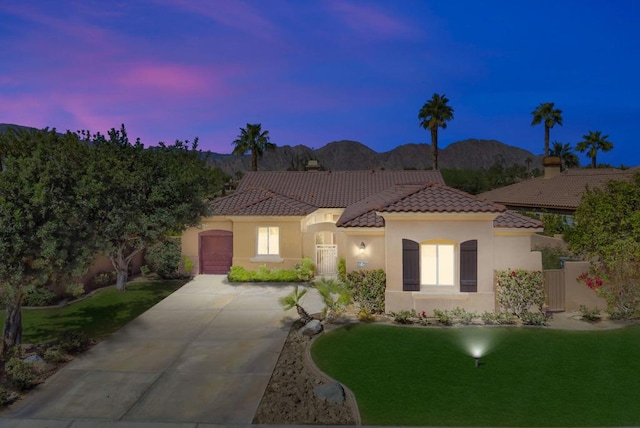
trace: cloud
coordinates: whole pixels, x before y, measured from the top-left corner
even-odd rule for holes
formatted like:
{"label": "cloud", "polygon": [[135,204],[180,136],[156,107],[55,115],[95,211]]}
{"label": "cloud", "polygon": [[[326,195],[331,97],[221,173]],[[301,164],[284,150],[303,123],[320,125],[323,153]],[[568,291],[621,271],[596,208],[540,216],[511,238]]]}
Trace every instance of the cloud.
{"label": "cloud", "polygon": [[344,1],[331,1],[328,5],[329,10],[345,25],[355,32],[368,38],[400,39],[413,38],[421,34],[421,30],[406,22],[392,16],[389,10],[384,10],[369,3],[358,5]]}

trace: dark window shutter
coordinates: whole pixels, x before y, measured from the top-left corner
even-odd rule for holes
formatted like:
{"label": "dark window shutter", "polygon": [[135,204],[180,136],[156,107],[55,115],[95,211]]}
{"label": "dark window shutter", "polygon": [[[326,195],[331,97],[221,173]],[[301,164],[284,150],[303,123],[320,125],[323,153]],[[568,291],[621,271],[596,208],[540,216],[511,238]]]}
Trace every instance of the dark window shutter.
{"label": "dark window shutter", "polygon": [[418,243],[414,241],[403,239],[402,242],[402,252],[403,274],[403,291],[420,291],[420,248]]}
{"label": "dark window shutter", "polygon": [[477,240],[470,240],[462,243],[460,247],[460,292],[477,292]]}

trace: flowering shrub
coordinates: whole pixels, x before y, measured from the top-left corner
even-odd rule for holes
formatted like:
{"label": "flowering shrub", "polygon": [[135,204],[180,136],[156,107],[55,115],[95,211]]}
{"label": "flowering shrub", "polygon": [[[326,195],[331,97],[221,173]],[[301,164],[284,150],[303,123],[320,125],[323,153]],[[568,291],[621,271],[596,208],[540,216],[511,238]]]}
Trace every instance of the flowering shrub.
{"label": "flowering shrub", "polygon": [[545,302],[544,281],[543,275],[541,271],[531,271],[518,269],[516,270],[501,270],[496,272],[496,296],[498,303],[503,309],[512,313],[521,318],[523,314],[528,313],[533,307],[542,313]]}
{"label": "flowering shrub", "polygon": [[358,270],[347,273],[345,283],[348,289],[352,292],[354,301],[371,314],[384,313],[385,307],[385,299],[386,277],[384,270],[379,269],[377,270]]}
{"label": "flowering shrub", "polygon": [[603,286],[603,282],[601,278],[597,276],[591,276],[584,272],[577,278],[579,282],[584,282],[590,289],[595,290],[596,290]]}

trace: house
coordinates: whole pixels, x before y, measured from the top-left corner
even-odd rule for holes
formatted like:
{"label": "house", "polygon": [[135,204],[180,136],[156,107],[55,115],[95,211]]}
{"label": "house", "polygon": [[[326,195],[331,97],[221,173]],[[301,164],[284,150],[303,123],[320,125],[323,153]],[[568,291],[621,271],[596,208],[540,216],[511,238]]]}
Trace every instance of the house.
{"label": "house", "polygon": [[636,173],[640,172],[640,168],[636,168],[625,170],[610,168],[597,168],[571,169],[561,172],[560,167],[560,159],[555,157],[546,157],[544,164],[544,175],[482,193],[480,197],[503,205],[512,210],[560,214],[568,217],[568,223],[572,225],[572,217],[581,201],[582,195],[586,188],[604,188],[607,182],[614,180],[630,180]]}
{"label": "house", "polygon": [[197,228],[190,228],[182,237],[183,254],[192,259],[199,273],[226,273],[232,264],[255,270],[260,266],[290,268],[304,257],[314,259],[318,275],[336,275],[339,259],[345,259],[347,271],[359,269],[384,269],[387,277],[386,294],[386,311],[449,309],[459,306],[474,311],[495,310],[494,273],[496,269],[522,268],[541,270],[541,254],[531,250],[530,237],[543,229],[540,222],[458,190],[447,187],[439,171],[314,171],[267,171],[247,172],[240,182],[235,193],[213,201],[210,213]]}

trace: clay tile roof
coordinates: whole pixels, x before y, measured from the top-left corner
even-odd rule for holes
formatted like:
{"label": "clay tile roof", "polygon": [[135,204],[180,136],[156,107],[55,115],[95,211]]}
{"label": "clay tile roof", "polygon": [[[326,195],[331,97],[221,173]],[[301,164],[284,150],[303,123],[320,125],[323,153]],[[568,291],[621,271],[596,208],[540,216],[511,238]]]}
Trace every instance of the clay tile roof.
{"label": "clay tile roof", "polygon": [[301,201],[319,208],[344,208],[354,203],[398,184],[435,182],[445,184],[440,171],[392,170],[374,171],[321,171],[311,172],[289,171],[251,171],[246,173],[238,184],[237,192],[252,189],[266,189],[290,198]]}
{"label": "clay tile roof", "polygon": [[483,193],[477,196],[514,208],[540,208],[574,210],[578,207],[583,193],[587,187],[592,188],[603,188],[609,180],[630,180],[638,170],[634,168],[630,170],[622,170],[607,168],[600,169],[571,169],[550,178],[537,177]]}
{"label": "clay tile roof", "polygon": [[386,212],[428,212],[432,213],[436,212],[441,213],[496,213],[504,211],[506,207],[490,202],[479,199],[474,196],[456,189],[451,188],[441,185],[430,183],[418,191],[412,193],[385,207],[379,211]]}
{"label": "clay tile roof", "polygon": [[429,183],[418,185],[399,185],[373,196],[358,202],[347,208],[337,223],[337,227],[384,227],[384,220],[374,213],[379,212],[403,212],[426,213],[458,213],[465,212],[482,213],[486,212],[493,213],[499,213],[505,210],[504,206],[481,200],[464,192],[435,183]]}
{"label": "clay tile roof", "polygon": [[529,217],[511,210],[507,210],[496,218],[493,223],[495,228],[519,228],[542,229],[543,225],[541,221]]}
{"label": "clay tile roof", "polygon": [[275,216],[295,216],[306,215],[316,210],[317,208],[308,204],[262,189],[252,189],[245,191],[237,192],[232,195],[214,200],[211,206],[209,215],[252,215]]}

